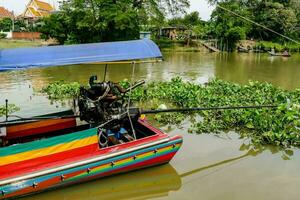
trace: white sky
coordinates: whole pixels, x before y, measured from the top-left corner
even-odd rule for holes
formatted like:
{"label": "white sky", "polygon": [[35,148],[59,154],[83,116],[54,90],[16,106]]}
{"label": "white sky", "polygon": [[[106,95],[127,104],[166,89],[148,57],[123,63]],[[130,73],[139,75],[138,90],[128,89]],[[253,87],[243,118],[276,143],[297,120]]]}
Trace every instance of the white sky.
{"label": "white sky", "polygon": [[[202,19],[204,20],[208,20],[213,9],[213,7],[211,7],[207,4],[206,0],[190,0],[191,4],[190,11],[197,11],[199,12]],[[30,1],[28,0],[0,0],[0,6],[4,6],[6,8],[11,11],[13,10],[17,15],[22,13],[24,11],[25,7],[25,5]],[[42,0],[49,3],[52,5],[55,4],[57,8],[58,7],[58,3],[56,3],[60,0]]]}

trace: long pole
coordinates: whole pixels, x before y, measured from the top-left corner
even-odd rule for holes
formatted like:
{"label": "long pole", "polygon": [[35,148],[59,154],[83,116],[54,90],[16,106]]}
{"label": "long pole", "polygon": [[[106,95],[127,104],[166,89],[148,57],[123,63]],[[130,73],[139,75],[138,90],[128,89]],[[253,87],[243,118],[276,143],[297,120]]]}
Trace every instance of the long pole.
{"label": "long pole", "polygon": [[[203,107],[185,108],[181,108],[154,110],[144,110],[137,108],[127,108],[127,112],[119,114],[119,117],[116,119],[120,119],[127,115],[131,121],[131,117],[140,115],[141,114],[156,114],[161,113],[182,112],[193,112],[198,111],[219,110],[226,110],[247,109],[273,109],[279,107],[276,105],[253,105],[251,106],[232,106],[212,107]],[[68,116],[58,116],[42,117],[22,118],[16,120],[0,122],[0,126],[7,125],[11,125],[20,123],[25,122],[31,122],[44,120],[51,119],[59,119],[76,118],[80,116],[74,115],[70,115]],[[110,122],[116,120],[114,119],[111,120],[104,123],[105,124],[109,124]],[[19,117],[17,116],[10,116],[13,117]],[[104,124],[100,125],[101,126]]]}
{"label": "long pole", "polygon": [[262,109],[266,108],[270,109],[279,107],[278,106],[274,105],[253,105],[251,106],[233,106],[215,107],[206,107],[188,108],[169,109],[153,110],[141,110],[141,114],[156,114],[161,113],[178,112],[186,112],[199,111],[216,110],[227,110],[244,109]]}

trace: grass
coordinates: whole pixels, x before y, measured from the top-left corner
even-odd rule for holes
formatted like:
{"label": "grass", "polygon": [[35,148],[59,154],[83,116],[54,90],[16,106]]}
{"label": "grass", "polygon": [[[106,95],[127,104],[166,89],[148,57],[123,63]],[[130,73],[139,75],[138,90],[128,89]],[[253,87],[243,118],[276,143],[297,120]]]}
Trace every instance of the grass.
{"label": "grass", "polygon": [[41,46],[43,45],[41,40],[30,41],[28,40],[13,40],[5,39],[1,39],[0,42],[0,49],[14,48],[29,47],[34,47]]}

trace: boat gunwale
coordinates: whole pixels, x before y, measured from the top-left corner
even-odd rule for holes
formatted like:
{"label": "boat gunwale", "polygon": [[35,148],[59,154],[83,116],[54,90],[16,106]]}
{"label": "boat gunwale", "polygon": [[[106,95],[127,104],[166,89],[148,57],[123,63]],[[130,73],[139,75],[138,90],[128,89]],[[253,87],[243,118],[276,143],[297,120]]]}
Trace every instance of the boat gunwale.
{"label": "boat gunwale", "polygon": [[[134,144],[132,143],[139,141],[137,140],[109,147],[103,149],[98,147],[98,150],[113,150],[116,152],[107,152],[103,155],[102,156],[96,155],[90,158],[65,165],[53,168],[46,169],[41,171],[29,174],[27,174],[4,180],[0,180],[0,186],[1,186],[14,183],[26,179],[34,178],[40,176],[49,174],[57,172],[71,168],[78,167],[91,163],[100,161],[108,159],[128,153],[130,153],[136,151],[140,149],[146,148],[160,144],[168,142],[177,137],[175,136],[172,137],[158,129],[154,127],[150,124],[143,120],[138,120],[138,122],[157,134],[149,136],[148,137],[142,138],[139,140],[150,139],[163,135],[166,135],[167,137],[154,141],[145,142],[144,144]],[[135,146],[131,147],[123,147],[126,149],[118,149],[118,147],[122,147],[127,144],[132,144]]]}

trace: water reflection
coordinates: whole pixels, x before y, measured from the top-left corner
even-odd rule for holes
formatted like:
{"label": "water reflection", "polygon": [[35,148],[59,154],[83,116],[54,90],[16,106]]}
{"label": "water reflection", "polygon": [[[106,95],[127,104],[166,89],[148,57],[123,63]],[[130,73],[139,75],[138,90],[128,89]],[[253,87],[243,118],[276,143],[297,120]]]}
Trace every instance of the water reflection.
{"label": "water reflection", "polygon": [[231,54],[220,54],[218,59],[216,59],[215,76],[222,79],[235,82],[244,84],[251,80],[264,81],[272,83],[276,85],[285,89],[292,89],[300,87],[300,79],[298,78],[300,73],[300,55],[296,54],[289,58],[279,57],[272,57],[265,54],[243,54],[233,53]]}
{"label": "water reflection", "polygon": [[[181,149],[171,162],[171,164],[121,175],[53,191],[25,198],[29,200],[36,199],[143,199],[196,199],[249,200],[255,199],[260,200],[270,199],[274,200],[291,199],[299,200],[300,175],[299,171],[300,157],[300,150],[296,148],[286,150],[270,146],[253,146],[235,133],[230,133],[216,136],[212,134],[192,135],[187,133],[189,124],[185,124],[181,129],[173,126],[160,127],[170,135],[179,134],[184,137],[184,143]],[[300,54],[295,54],[290,58],[284,59],[280,57],[272,58],[265,54],[217,54],[185,52],[176,53],[168,52],[165,56],[165,62],[153,65],[148,64],[135,67],[135,80],[143,79],[147,81],[168,80],[175,76],[180,76],[184,79],[202,83],[211,78],[217,77],[222,79],[239,83],[245,83],[249,80],[267,81],[286,89],[300,88]],[[44,68],[13,72],[0,73],[0,105],[7,97],[10,102],[20,106],[21,110],[17,114],[23,116],[31,116],[64,110],[70,106],[57,103],[52,103],[44,96],[36,95],[34,88],[38,89],[50,82],[59,80],[76,81],[86,85],[90,75],[97,74],[100,80],[104,73],[104,66],[96,65],[77,65],[75,66]],[[108,68],[107,80],[119,81],[125,78],[131,78],[131,65],[113,65]]]}
{"label": "water reflection", "polygon": [[181,180],[175,169],[169,164],[151,168],[149,168],[133,172],[105,178],[90,182],[82,184],[72,186],[65,188],[55,190],[28,197],[23,198],[21,199],[28,200],[51,200],[55,199],[72,200],[92,200],[96,199],[107,200],[119,199],[117,200],[128,199],[133,199],[137,200],[158,197],[168,196],[169,192],[179,190],[181,186]]}

